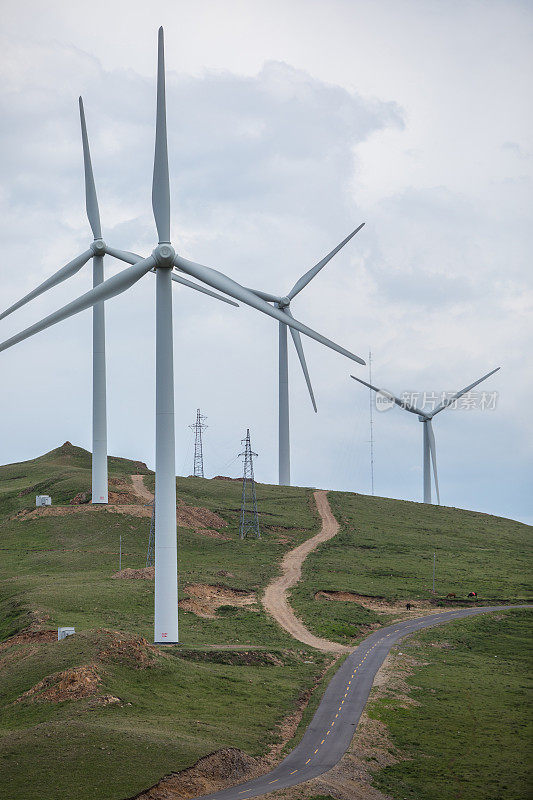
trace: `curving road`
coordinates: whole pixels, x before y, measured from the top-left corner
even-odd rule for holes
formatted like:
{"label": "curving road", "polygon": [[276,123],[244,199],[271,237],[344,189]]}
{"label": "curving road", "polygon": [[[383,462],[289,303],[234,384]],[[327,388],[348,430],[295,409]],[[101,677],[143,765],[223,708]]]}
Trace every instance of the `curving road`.
{"label": "curving road", "polygon": [[234,787],[199,797],[194,800],[244,800],[307,781],[331,769],[341,758],[348,748],[366,703],[376,674],[393,644],[410,633],[458,618],[494,611],[500,611],[531,606],[492,606],[450,611],[419,618],[415,618],[380,629],[363,641],[347,658],[331,680],[319,706],[300,744],[272,771],[267,774]]}

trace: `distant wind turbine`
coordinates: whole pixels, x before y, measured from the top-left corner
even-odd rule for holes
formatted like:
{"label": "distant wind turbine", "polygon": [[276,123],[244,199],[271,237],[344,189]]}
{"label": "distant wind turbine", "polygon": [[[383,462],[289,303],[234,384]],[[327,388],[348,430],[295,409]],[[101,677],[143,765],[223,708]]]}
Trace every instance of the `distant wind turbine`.
{"label": "distant wind turbine", "polygon": [[[290,435],[289,412],[288,357],[287,334],[287,321],[280,321],[278,325],[279,329],[279,350],[278,369],[279,373],[278,392],[278,447],[279,485],[290,485]],[[352,238],[361,230],[365,223],[362,223],[327,255],[300,278],[289,292],[283,297],[258,290],[250,289],[254,294],[266,301],[271,302],[287,317],[292,318],[290,307],[291,301]],[[295,329],[291,327],[291,334],[307,385],[313,407],[316,413],[317,408],[301,341],[300,333]],[[357,362],[364,364],[363,360],[357,357],[351,357]]]}
{"label": "distant wind turbine", "polygon": [[[156,423],[155,542],[155,614],[154,639],[156,643],[178,643],[176,492],[175,466],[174,393],[172,315],[172,270],[173,266],[218,290],[278,320],[355,361],[361,361],[358,357],[283,312],[220,272],[178,256],[170,242],[170,189],[167,144],[163,28],[159,29],[158,48],[156,129],[152,195],[152,206],[159,242],[147,259],[103,244],[103,251],[132,265],[108,279],[57,311],[0,344],[0,352],[59,322],[124,292],[152,270],[156,271]],[[80,267],[95,253],[92,247],[79,257]]]}
{"label": "distant wind turbine", "polygon": [[437,502],[440,506],[440,498],[437,473],[436,450],[435,439],[432,426],[432,420],[434,416],[442,411],[456,400],[492,375],[500,369],[499,366],[441,403],[431,412],[425,412],[391,394],[389,391],[379,388],[355,376],[351,375],[354,380],[383,395],[401,408],[418,416],[419,421],[423,423],[423,503],[432,503],[431,476],[431,465],[433,470]]}

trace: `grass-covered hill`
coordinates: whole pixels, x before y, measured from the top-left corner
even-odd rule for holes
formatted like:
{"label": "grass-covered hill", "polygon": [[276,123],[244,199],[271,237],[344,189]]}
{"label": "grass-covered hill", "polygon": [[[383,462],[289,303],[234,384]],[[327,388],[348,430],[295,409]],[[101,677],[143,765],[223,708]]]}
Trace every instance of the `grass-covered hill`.
{"label": "grass-covered hill", "polygon": [[[281,722],[298,709],[329,663],[324,656],[295,642],[265,614],[258,600],[264,587],[275,576],[283,553],[317,531],[319,524],[311,489],[258,485],[262,540],[238,540],[241,485],[238,481],[177,478],[179,510],[180,646],[152,648],[153,579],[116,577],[121,539],[123,570],[139,570],[145,566],[151,510],[137,493],[131,476],[141,476],[145,489],[153,490],[154,476],[143,463],[109,458],[110,507],[93,507],[84,501],[90,497],[90,453],[67,443],[32,461],[0,467],[0,756],[3,791],[8,798],[106,800],[131,797],[166,774],[188,767],[203,756],[228,746],[258,758],[282,742]],[[480,514],[332,492],[332,509],[344,526],[339,535],[314,553],[304,567],[304,580],[291,599],[311,630],[342,642],[355,642],[372,626],[389,622],[397,600],[431,601],[431,556],[436,549],[439,597],[453,591],[461,601],[473,585],[482,600],[522,600],[528,594],[525,580],[526,526]],[[360,598],[335,603],[319,594],[328,591],[382,596],[381,606]],[[53,631],[61,625],[75,625],[77,634],[58,644]],[[35,494],[51,494],[53,509],[35,511]]]}

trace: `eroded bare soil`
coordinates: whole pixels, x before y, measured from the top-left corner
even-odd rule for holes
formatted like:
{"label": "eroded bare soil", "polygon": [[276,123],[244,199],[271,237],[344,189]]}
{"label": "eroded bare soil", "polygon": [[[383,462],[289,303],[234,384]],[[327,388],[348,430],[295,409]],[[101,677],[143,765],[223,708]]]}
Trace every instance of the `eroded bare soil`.
{"label": "eroded bare soil", "polygon": [[192,584],[184,587],[189,597],[179,601],[179,608],[192,612],[202,618],[214,618],[219,607],[228,605],[237,607],[254,606],[258,603],[255,593],[223,586],[200,584]]}

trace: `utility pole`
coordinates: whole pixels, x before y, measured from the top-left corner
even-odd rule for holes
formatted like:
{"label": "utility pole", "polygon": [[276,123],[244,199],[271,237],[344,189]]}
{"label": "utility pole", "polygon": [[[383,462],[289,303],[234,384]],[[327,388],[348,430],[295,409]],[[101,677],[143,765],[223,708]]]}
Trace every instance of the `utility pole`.
{"label": "utility pole", "polygon": [[246,437],[240,441],[245,445],[244,452],[240,453],[238,457],[243,457],[243,479],[240,530],[240,538],[244,539],[248,534],[253,535],[257,538],[261,538],[259,527],[256,495],[253,465],[253,457],[257,457],[257,453],[253,452],[251,448],[250,437],[250,432],[248,428]]}
{"label": "utility pole", "polygon": [[[369,391],[369,403],[370,425],[370,461],[371,483],[371,495],[374,496],[374,452],[373,429],[373,393],[371,389]],[[369,357],[368,361],[369,367],[369,383],[372,384],[372,359],[371,352],[369,349]]]}
{"label": "utility pole", "polygon": [[197,409],[197,413],[196,422],[188,427],[195,430],[195,438],[194,461],[193,475],[196,477],[204,477],[203,457],[202,438],[202,429],[209,427],[202,422],[208,418],[201,414],[199,409]]}
{"label": "utility pole", "polygon": [[435,594],[435,576],[436,558],[436,554],[434,551],[433,568],[433,594]]}

